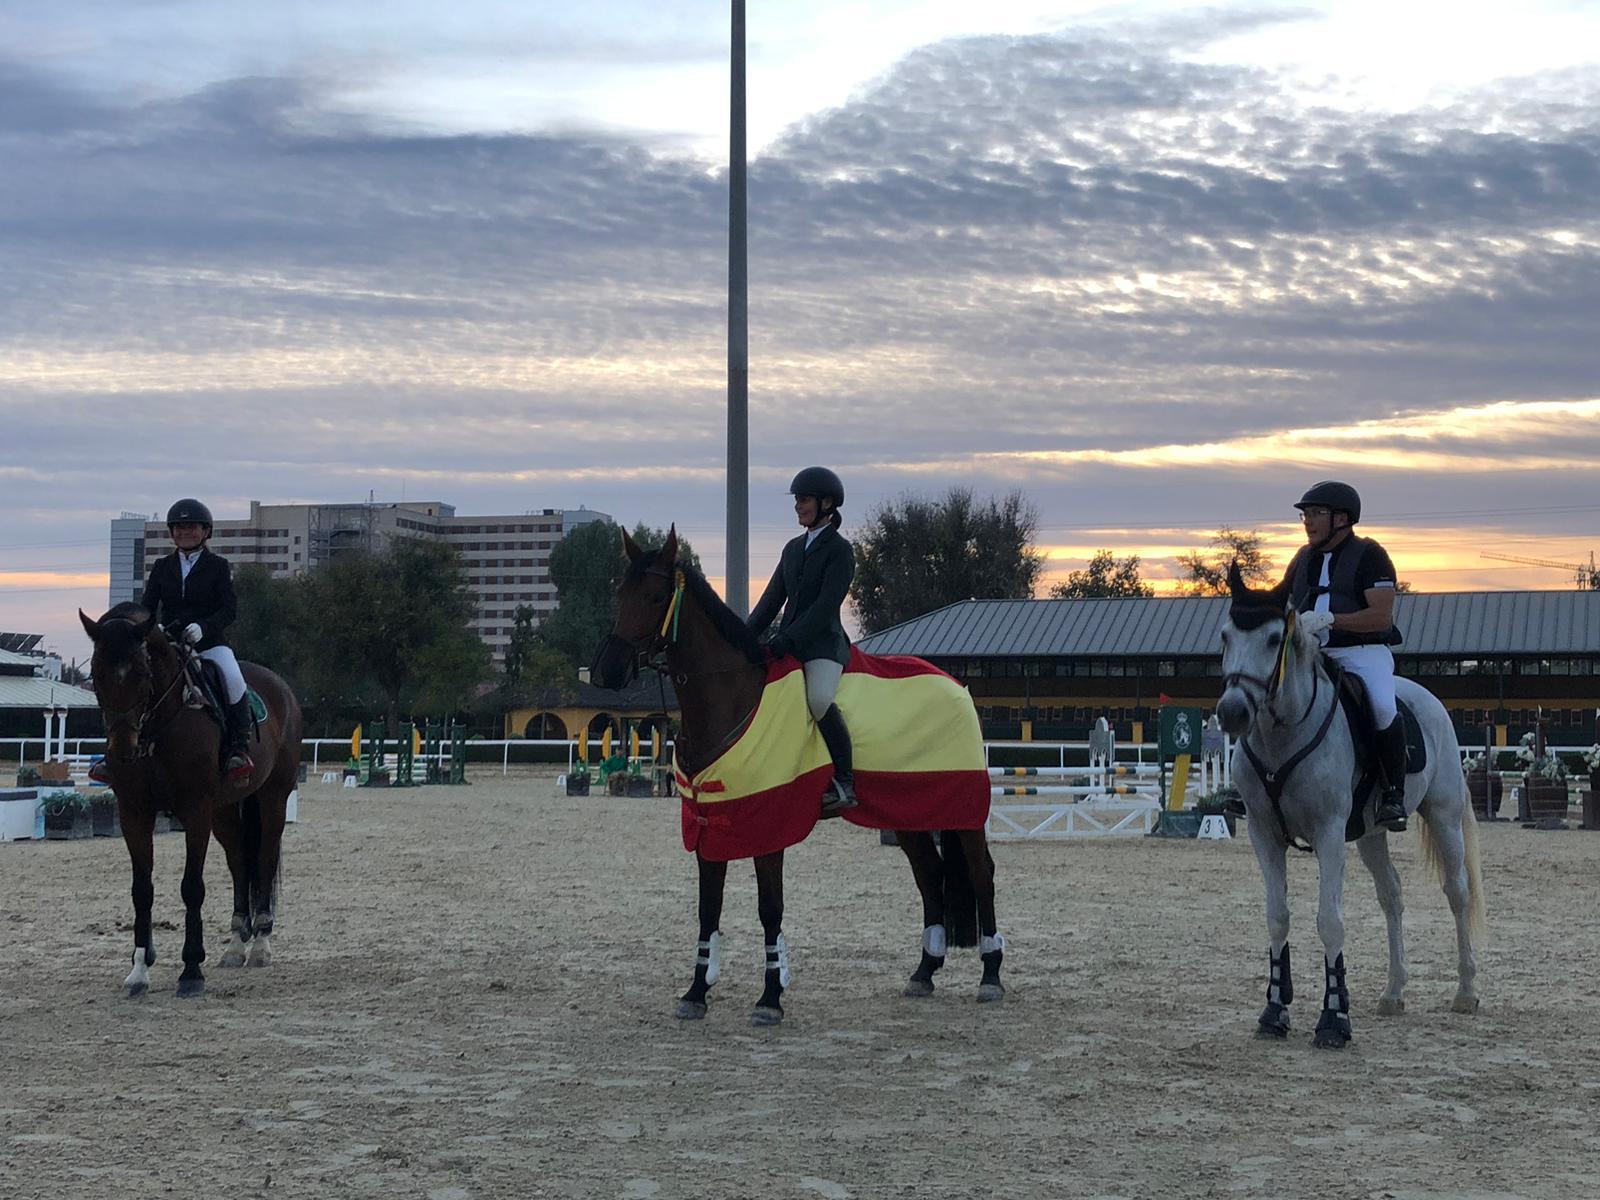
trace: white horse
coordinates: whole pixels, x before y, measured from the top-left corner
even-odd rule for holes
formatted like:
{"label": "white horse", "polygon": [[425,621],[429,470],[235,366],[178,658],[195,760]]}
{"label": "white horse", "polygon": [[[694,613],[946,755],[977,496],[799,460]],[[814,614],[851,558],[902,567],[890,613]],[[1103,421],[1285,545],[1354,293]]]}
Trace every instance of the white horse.
{"label": "white horse", "polygon": [[[1361,770],[1352,733],[1314,635],[1301,628],[1293,613],[1265,606],[1265,594],[1245,588],[1241,580],[1234,588],[1234,606],[1222,631],[1224,686],[1216,713],[1225,730],[1240,739],[1231,772],[1245,805],[1251,842],[1264,878],[1270,966],[1267,1004],[1258,1021],[1257,1037],[1287,1037],[1293,992],[1290,966],[1286,852],[1293,839],[1307,841],[1317,857],[1320,882],[1317,926],[1325,957],[1325,995],[1313,1042],[1321,1048],[1341,1048],[1352,1036],[1343,956],[1344,924],[1342,909],[1347,823]],[[1406,811],[1420,815],[1424,855],[1441,882],[1456,923],[1459,984],[1451,1008],[1460,1013],[1477,1011],[1475,939],[1483,928],[1483,901],[1476,824],[1460,764],[1458,742],[1446,710],[1431,693],[1409,680],[1397,678],[1396,694],[1416,715],[1426,748],[1426,766],[1406,779]],[[1373,878],[1388,928],[1389,971],[1378,1014],[1403,1014],[1406,976],[1400,879],[1389,853],[1386,830],[1376,826],[1358,839],[1357,847]]]}

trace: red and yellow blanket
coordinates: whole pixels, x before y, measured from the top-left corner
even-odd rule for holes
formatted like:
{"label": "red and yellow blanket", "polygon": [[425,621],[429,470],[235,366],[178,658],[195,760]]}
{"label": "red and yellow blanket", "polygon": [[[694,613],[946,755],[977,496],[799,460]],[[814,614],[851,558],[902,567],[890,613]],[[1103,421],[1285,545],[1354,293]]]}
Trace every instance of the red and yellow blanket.
{"label": "red and yellow blanket", "polygon": [[[905,830],[975,829],[983,827],[989,811],[990,787],[977,712],[964,686],[919,658],[867,655],[853,648],[836,700],[852,734],[857,805],[843,818],[863,827]],[[739,738],[714,762],[690,779],[675,764],[685,848],[716,862],[758,856],[800,843],[817,823],[823,791],[830,784],[834,769],[823,741],[807,710],[803,672],[799,661],[787,658],[771,662],[761,702]]]}

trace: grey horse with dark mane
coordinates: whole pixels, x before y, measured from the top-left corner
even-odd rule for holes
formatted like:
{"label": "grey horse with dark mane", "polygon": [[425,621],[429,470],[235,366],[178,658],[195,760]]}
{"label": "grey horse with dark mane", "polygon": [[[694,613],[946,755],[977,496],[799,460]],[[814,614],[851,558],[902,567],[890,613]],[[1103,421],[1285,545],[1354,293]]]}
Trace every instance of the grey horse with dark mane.
{"label": "grey horse with dark mane", "polygon": [[[1342,1048],[1351,1038],[1351,1028],[1343,952],[1345,932],[1342,903],[1347,840],[1353,840],[1374,881],[1387,926],[1390,967],[1377,1012],[1385,1017],[1403,1013],[1407,972],[1403,940],[1400,878],[1390,856],[1387,830],[1366,820],[1366,805],[1356,799],[1372,788],[1372,770],[1361,750],[1359,727],[1340,700],[1337,667],[1321,654],[1315,635],[1301,626],[1296,613],[1247,586],[1235,571],[1230,578],[1234,603],[1222,631],[1224,688],[1216,710],[1221,725],[1240,740],[1231,767],[1248,816],[1249,836],[1264,878],[1269,945],[1268,1002],[1258,1021],[1258,1037],[1286,1038],[1292,999],[1286,859],[1289,846],[1316,853],[1320,879],[1317,930],[1324,949],[1325,992],[1314,1041],[1319,1048]],[[1461,767],[1458,742],[1446,710],[1436,697],[1412,681],[1396,678],[1396,697],[1415,719],[1412,762],[1405,789],[1407,812],[1420,815],[1423,853],[1440,880],[1455,920],[1459,982],[1451,1008],[1464,1014],[1477,1011],[1475,938],[1481,936],[1484,908],[1476,826]]]}

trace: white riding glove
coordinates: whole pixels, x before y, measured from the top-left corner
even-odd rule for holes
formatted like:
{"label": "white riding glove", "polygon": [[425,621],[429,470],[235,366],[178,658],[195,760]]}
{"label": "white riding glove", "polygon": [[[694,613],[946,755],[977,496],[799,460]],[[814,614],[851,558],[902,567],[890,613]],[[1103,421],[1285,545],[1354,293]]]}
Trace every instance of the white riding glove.
{"label": "white riding glove", "polygon": [[203,632],[199,623],[189,623],[183,631],[183,638],[190,645],[197,645],[203,636]]}
{"label": "white riding glove", "polygon": [[1298,621],[1299,625],[1308,633],[1318,639],[1319,643],[1327,643],[1326,633],[1334,625],[1334,615],[1327,612],[1313,611],[1300,614]]}

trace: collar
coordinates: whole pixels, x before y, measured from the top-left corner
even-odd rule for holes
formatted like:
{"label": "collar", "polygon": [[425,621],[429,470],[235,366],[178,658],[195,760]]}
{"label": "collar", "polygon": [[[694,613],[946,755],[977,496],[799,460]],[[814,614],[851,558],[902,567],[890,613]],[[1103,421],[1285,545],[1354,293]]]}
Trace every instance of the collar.
{"label": "collar", "polygon": [[180,561],[191,566],[205,553],[206,549],[204,544],[192,552],[185,552],[180,549],[177,552]]}

